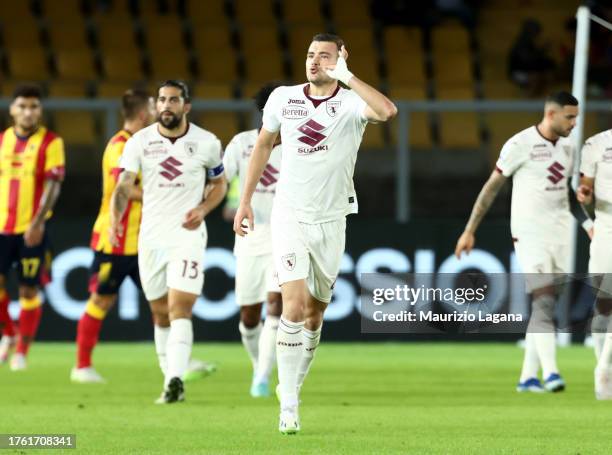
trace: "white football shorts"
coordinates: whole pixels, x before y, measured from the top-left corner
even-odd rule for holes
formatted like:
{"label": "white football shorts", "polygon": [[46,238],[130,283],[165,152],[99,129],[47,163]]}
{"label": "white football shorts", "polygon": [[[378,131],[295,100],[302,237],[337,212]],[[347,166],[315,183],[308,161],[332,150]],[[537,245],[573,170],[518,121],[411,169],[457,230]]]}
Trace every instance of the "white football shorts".
{"label": "white football shorts", "polygon": [[559,280],[563,281],[560,275],[569,273],[570,267],[570,244],[557,244],[547,243],[535,238],[523,236],[514,241],[515,252],[522,271],[525,275],[525,281],[528,294],[536,289],[552,285]]}
{"label": "white football shorts", "polygon": [[274,266],[277,273],[279,285],[294,280],[306,279],[309,291],[313,297],[322,302],[329,303],[332,297],[332,290],[338,274],[345,247],[346,218],[318,224],[309,224],[298,222],[292,211],[274,208],[272,212],[271,223]]}
{"label": "white football shorts", "polygon": [[155,249],[151,250],[145,249],[139,249],[138,259],[141,282],[144,294],[148,301],[158,299],[167,294],[169,288],[197,295],[201,295],[204,281],[204,250],[193,247],[180,247],[176,248]]}
{"label": "white football shorts", "polygon": [[236,278],[235,283],[236,301],[239,306],[251,305],[267,301],[267,293],[272,292],[280,293],[281,291],[276,278],[273,265],[272,254],[254,256],[240,255],[236,257]]}

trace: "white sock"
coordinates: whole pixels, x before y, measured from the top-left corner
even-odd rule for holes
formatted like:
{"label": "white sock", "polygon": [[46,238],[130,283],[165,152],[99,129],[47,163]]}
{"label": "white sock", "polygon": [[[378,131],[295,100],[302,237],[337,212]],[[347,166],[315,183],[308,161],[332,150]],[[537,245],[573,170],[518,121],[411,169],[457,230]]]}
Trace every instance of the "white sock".
{"label": "white sock", "polygon": [[171,321],[167,345],[167,358],[168,368],[166,376],[165,385],[167,385],[171,379],[175,377],[182,378],[188,366],[192,348],[193,340],[193,328],[191,319],[183,318]]}
{"label": "white sock", "polygon": [[551,373],[558,373],[558,369],[556,361],[556,337],[554,319],[555,296],[551,295],[545,294],[539,296],[532,301],[532,316],[527,330],[533,334],[539,359],[543,372],[543,378],[547,379]]}
{"label": "white sock", "polygon": [[540,364],[534,337],[532,333],[527,333],[525,339],[525,346],[524,359],[520,378],[520,382],[523,382],[531,378],[537,378],[538,373]]}
{"label": "white sock", "polygon": [[259,353],[259,340],[262,327],[261,321],[255,327],[251,328],[246,327],[241,320],[239,324],[239,331],[241,335],[241,339],[244,346],[248,354],[253,366],[253,371],[257,371],[257,361]]}
{"label": "white sock", "polygon": [[609,369],[612,365],[612,326],[612,318],[608,318],[609,325],[608,323],[607,333],[603,334],[604,341],[598,361],[597,368],[600,369]]}
{"label": "white sock", "polygon": [[267,315],[259,338],[259,352],[255,380],[256,383],[268,382],[270,373],[274,364],[276,356],[276,339],[280,317]]}
{"label": "white sock", "polygon": [[596,304],[593,318],[591,324],[591,331],[593,339],[594,345],[594,352],[597,360],[599,360],[603,347],[607,330],[608,332],[608,324],[610,320],[609,316],[603,314],[599,312]]}
{"label": "white sock", "polygon": [[162,327],[158,325],[154,325],[154,336],[156,352],[158,357],[159,365],[163,375],[165,376],[167,372],[167,358],[166,353],[168,337],[170,332],[170,327]]}
{"label": "white sock", "polygon": [[304,321],[298,322],[292,322],[285,319],[281,316],[278,329],[276,345],[278,369],[278,374],[281,398],[281,409],[294,407],[298,405],[297,386],[297,370],[302,354],[303,346],[302,335],[301,333],[304,325]]}
{"label": "white sock", "polygon": [[314,357],[317,346],[318,347],[320,340],[322,325],[316,330],[312,331],[305,328],[302,331],[303,347],[301,360],[298,366],[297,379],[297,384],[299,390],[301,388],[308,373]]}

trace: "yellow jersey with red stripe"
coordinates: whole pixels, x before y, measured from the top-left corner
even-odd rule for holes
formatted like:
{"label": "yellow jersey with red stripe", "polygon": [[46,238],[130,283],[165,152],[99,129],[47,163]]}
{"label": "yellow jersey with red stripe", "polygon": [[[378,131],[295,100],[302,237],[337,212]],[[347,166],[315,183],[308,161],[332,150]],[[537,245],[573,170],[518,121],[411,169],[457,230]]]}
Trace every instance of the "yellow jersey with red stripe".
{"label": "yellow jersey with red stripe", "polygon": [[121,222],[123,229],[123,235],[119,240],[119,246],[113,246],[110,241],[108,232],[110,225],[110,206],[111,198],[121,172],[120,161],[125,144],[131,135],[127,130],[121,130],[112,137],[106,147],[102,160],[103,188],[102,201],[98,216],[94,225],[90,246],[93,250],[107,254],[120,255],[137,255],[138,237],[142,210],[142,204],[138,201],[129,201]]}
{"label": "yellow jersey with red stripe", "polygon": [[[37,131],[26,137],[18,137],[12,126],[0,134],[0,233],[7,235],[23,234],[28,228],[39,208],[46,179],[63,180],[65,172],[65,161],[64,144],[62,138],[44,127],[39,127]],[[51,216],[50,212],[47,217]]]}

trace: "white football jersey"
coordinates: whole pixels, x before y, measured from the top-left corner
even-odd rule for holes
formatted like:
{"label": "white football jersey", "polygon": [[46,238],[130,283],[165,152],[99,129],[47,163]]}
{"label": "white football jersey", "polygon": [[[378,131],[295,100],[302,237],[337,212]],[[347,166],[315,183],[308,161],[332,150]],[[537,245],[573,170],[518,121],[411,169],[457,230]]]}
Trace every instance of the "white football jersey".
{"label": "white football jersey", "polygon": [[511,210],[511,229],[513,237],[518,238],[524,235],[536,236],[546,242],[563,244],[569,241],[572,217],[569,207],[568,188],[568,180],[572,175],[575,150],[569,139],[561,137],[554,144],[542,136],[535,125],[520,132],[508,140],[503,147],[496,168],[506,177],[513,176],[513,184]]}
{"label": "white football jersey", "polygon": [[207,175],[211,179],[219,178],[223,174],[222,153],[221,143],[215,135],[190,123],[187,131],[182,137],[169,139],[159,133],[157,123],[138,131],[127,141],[121,160],[121,167],[128,171],[142,174],[143,196],[143,207],[139,238],[139,248],[155,249],[179,246],[205,247],[207,238],[205,223],[195,230],[188,230],[182,227],[187,212],[202,202]]}
{"label": "white football jersey", "polygon": [[[600,221],[605,221],[607,224],[612,223],[612,213],[609,208],[612,208],[612,130],[608,130],[593,136],[586,141],[582,149],[582,153],[580,171],[583,175],[590,178],[594,178],[594,195],[596,203],[595,208],[596,218]],[[602,210],[605,205],[608,208]]]}
{"label": "white football jersey", "polygon": [[[243,237],[236,235],[234,250],[234,254],[253,256],[271,254],[272,250],[271,242],[270,219],[274,196],[276,191],[276,185],[280,176],[281,160],[281,146],[277,145],[272,150],[270,158],[256,187],[251,203],[254,215],[255,229]],[[229,181],[238,175],[240,195],[242,194],[247,173],[250,157],[259,133],[257,129],[246,131],[235,135],[226,148],[223,160],[226,176]]]}
{"label": "white football jersey", "polygon": [[315,99],[307,95],[309,84],[278,87],[270,96],[264,109],[263,128],[271,132],[279,131],[282,139],[282,172],[279,180],[274,204],[285,210],[292,210],[300,223],[316,224],[343,218],[350,213],[357,213],[357,202],[353,182],[353,174],[358,151],[367,121],[364,114],[366,103],[353,91],[339,87],[331,97]]}

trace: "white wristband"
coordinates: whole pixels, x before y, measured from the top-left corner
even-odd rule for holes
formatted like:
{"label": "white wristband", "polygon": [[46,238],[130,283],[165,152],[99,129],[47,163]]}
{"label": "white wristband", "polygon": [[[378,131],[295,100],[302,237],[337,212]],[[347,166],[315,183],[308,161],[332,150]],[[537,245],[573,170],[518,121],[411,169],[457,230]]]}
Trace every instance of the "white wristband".
{"label": "white wristband", "polygon": [[587,232],[588,232],[594,227],[594,223],[592,219],[588,218],[590,219],[585,220],[582,224],[583,229]]}

